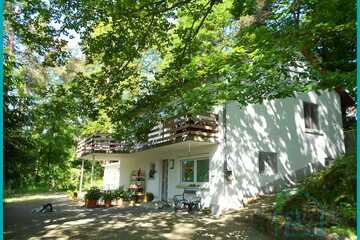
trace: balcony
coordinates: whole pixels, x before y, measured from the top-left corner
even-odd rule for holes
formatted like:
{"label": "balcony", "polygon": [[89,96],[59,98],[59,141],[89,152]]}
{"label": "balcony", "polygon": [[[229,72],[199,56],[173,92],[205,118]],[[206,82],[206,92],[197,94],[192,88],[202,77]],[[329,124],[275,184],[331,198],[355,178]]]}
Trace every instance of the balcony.
{"label": "balcony", "polygon": [[218,115],[212,114],[206,114],[208,115],[185,116],[171,118],[164,121],[151,129],[149,133],[146,141],[131,145],[125,141],[119,141],[112,138],[108,135],[100,134],[95,134],[89,137],[83,139],[78,142],[76,153],[78,159],[79,158],[89,154],[98,153],[105,153],[109,154],[114,153],[128,153],[146,150],[152,148],[159,147],[164,145],[187,141],[204,142],[208,142],[215,143],[217,139],[218,125]]}

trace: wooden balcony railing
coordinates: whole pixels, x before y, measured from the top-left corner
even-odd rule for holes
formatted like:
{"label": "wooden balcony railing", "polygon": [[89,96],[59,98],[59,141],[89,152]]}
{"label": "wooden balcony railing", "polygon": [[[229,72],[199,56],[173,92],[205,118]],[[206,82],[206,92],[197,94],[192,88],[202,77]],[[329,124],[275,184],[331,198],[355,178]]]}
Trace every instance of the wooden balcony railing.
{"label": "wooden balcony railing", "polygon": [[185,141],[215,142],[217,138],[218,126],[218,116],[214,114],[206,114],[208,115],[185,116],[171,118],[162,122],[150,130],[146,141],[132,145],[124,141],[119,141],[112,138],[108,135],[100,134],[95,134],[78,142],[76,154],[78,158],[93,153],[126,153],[144,150],[169,144]]}

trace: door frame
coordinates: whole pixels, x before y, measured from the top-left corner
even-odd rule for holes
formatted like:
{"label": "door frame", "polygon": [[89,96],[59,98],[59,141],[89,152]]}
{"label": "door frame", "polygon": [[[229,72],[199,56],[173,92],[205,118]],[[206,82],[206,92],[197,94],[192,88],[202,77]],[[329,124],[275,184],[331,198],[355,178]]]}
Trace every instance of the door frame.
{"label": "door frame", "polygon": [[168,159],[165,159],[161,160],[161,169],[162,171],[160,183],[161,183],[161,201],[167,201],[168,199],[168,175],[169,161]]}

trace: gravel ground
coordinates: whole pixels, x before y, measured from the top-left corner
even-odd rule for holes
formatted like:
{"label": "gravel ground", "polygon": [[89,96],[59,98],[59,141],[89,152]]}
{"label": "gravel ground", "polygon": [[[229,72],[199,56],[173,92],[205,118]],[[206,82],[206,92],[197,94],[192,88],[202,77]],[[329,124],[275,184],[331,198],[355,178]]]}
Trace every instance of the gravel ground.
{"label": "gravel ground", "polygon": [[[89,209],[83,207],[77,202],[69,200],[64,194],[54,194],[44,197],[40,197],[30,200],[7,203],[4,206],[4,238],[20,240],[23,239],[133,239],[135,240],[146,239],[214,239],[218,240],[225,239],[254,239],[270,240],[271,238],[264,235],[253,228],[246,223],[246,217],[243,212],[234,212],[226,215],[218,219],[210,216],[197,213],[191,214],[181,211],[175,212],[170,209],[166,210],[158,210],[141,207],[119,208],[118,207]],[[49,213],[32,213],[32,210],[48,202],[52,202],[57,212]]]}

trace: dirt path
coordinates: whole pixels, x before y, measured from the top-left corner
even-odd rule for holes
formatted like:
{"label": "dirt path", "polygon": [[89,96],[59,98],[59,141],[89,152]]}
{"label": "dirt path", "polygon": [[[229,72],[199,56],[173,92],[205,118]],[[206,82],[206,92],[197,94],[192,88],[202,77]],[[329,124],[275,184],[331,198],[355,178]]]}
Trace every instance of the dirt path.
{"label": "dirt path", "polygon": [[[14,239],[18,240],[25,239],[132,239],[136,240],[145,239],[214,239],[218,240],[225,239],[258,239],[267,240],[271,238],[260,233],[246,224],[246,219],[241,212],[229,214],[222,218],[218,219],[200,214],[189,214],[185,212],[178,212],[176,213],[171,210],[161,210],[147,209],[140,207],[126,208],[119,208],[115,207],[109,208],[88,209],[81,207],[78,203],[68,200],[65,195],[57,194],[45,199],[41,199],[5,204],[4,233],[5,239]],[[56,212],[52,213],[32,213],[32,209],[36,208],[48,202],[54,203]]]}

